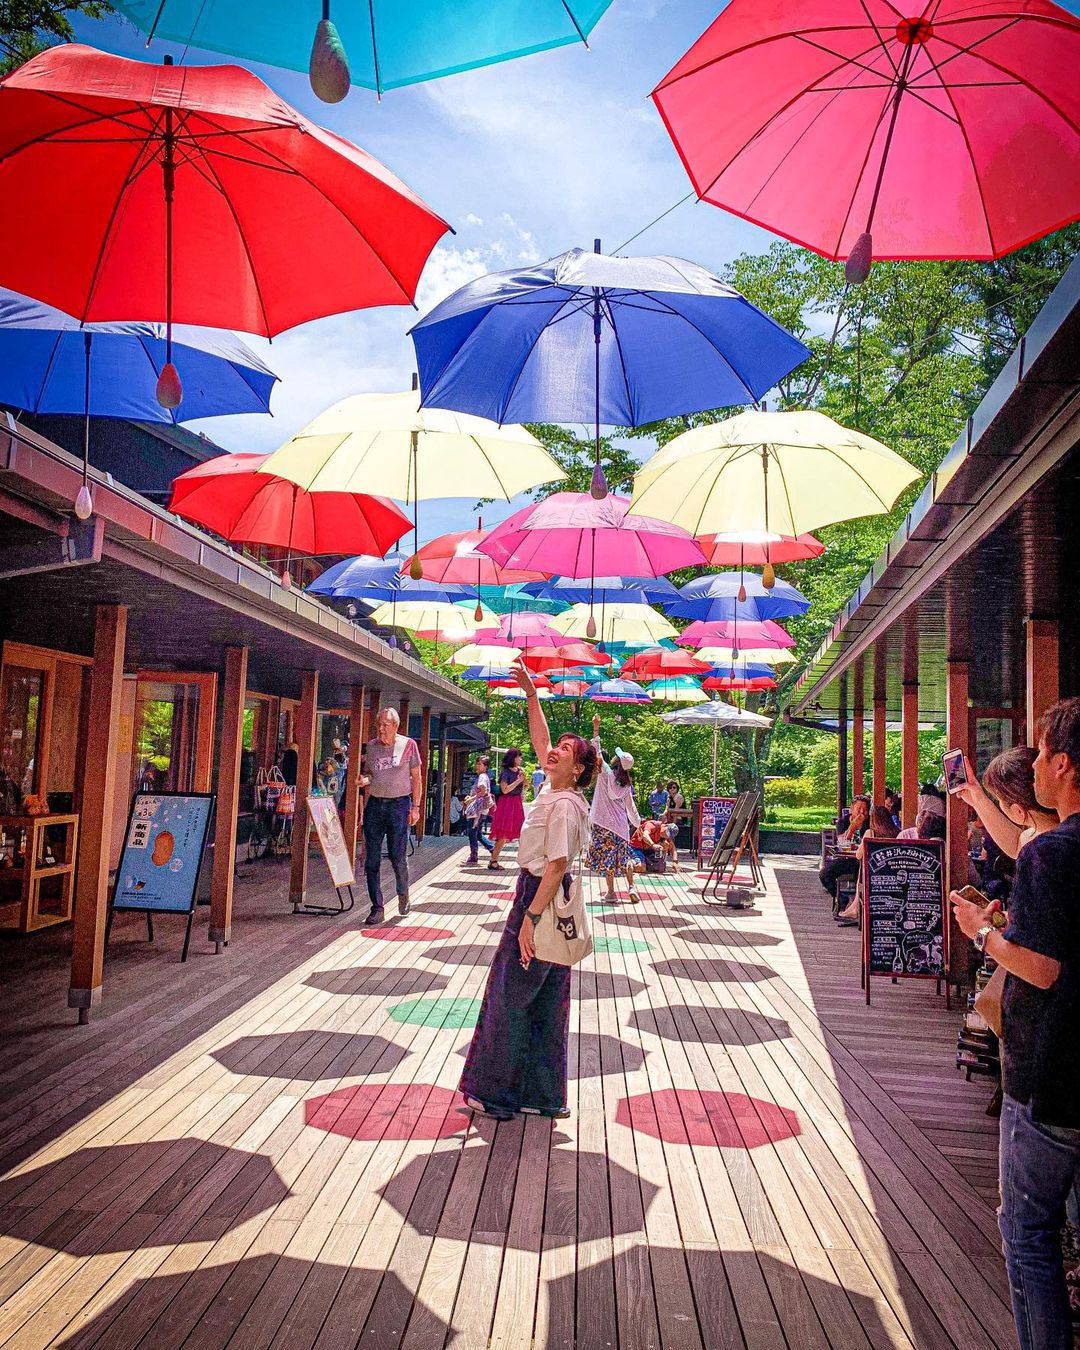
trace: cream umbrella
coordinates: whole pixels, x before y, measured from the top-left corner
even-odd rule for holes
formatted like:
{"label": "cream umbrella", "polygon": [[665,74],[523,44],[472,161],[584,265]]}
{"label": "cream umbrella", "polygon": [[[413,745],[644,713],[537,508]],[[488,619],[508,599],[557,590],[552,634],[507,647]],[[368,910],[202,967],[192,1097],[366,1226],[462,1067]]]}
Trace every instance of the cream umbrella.
{"label": "cream umbrella", "polygon": [[443,642],[469,641],[479,626],[468,611],[455,604],[441,601],[388,601],[380,604],[368,614],[369,621],[379,626],[399,628]]}
{"label": "cream umbrella", "polygon": [[[564,472],[536,438],[519,425],[502,426],[488,419],[439,408],[420,408],[418,389],[403,393],[354,395],[332,406],[300,430],[267,459],[266,470],[312,491],[341,490],[383,495],[414,505],[414,530],[417,526],[417,502],[422,499],[462,497],[508,500],[528,488],[566,478]],[[414,558],[409,573],[417,580],[422,573],[420,562]],[[339,489],[341,483],[364,483],[363,489]]]}
{"label": "cream umbrella", "polygon": [[[496,687],[489,690],[490,696],[495,697],[516,700],[526,698],[525,692],[519,688],[512,688]],[[546,688],[538,688],[536,692],[538,699],[542,701],[550,700],[553,696],[553,691]]]}
{"label": "cream umbrella", "polygon": [[661,614],[649,605],[636,603],[605,602],[601,606],[600,620],[597,628],[593,607],[587,603],[576,603],[564,612],[549,619],[551,627],[567,636],[590,637],[589,627],[592,616],[594,631],[602,643],[657,644],[661,639],[675,636],[678,630]]}
{"label": "cream umbrella", "polygon": [[522,648],[510,645],[493,645],[471,642],[456,651],[450,659],[451,664],[464,667],[481,666],[494,666],[505,668],[522,655]]}
{"label": "cream umbrella", "polygon": [[720,646],[698,648],[695,654],[698,660],[707,662],[714,668],[726,668],[731,666],[752,665],[769,665],[774,666],[796,662],[796,657],[792,650],[775,648],[745,649],[736,650],[730,647]]}
{"label": "cream umbrella", "polygon": [[889,512],[902,492],[920,478],[920,471],[885,445],[816,411],[771,412],[747,411],[718,423],[696,427],[675,438],[652,457],[636,475],[630,510],[676,523],[695,535],[756,533],[771,538],[799,534],[848,519]]}

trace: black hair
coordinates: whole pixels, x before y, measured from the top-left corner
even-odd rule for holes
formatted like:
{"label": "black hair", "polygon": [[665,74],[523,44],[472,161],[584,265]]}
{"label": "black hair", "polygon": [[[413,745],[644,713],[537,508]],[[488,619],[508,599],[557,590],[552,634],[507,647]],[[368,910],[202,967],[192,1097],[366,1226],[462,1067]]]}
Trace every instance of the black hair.
{"label": "black hair", "polygon": [[512,770],[515,757],[520,759],[522,755],[521,749],[517,747],[512,747],[505,752],[503,756],[501,768],[502,772],[508,772]]}
{"label": "black hair", "polygon": [[591,785],[596,774],[598,762],[597,753],[592,744],[574,733],[567,732],[559,735],[556,744],[571,740],[574,744],[574,757],[576,762],[581,765],[575,785],[576,788],[583,791]]}
{"label": "black hair", "polygon": [[941,815],[935,814],[925,820],[919,837],[935,839],[946,839],[946,818]]}
{"label": "black hair", "polygon": [[1051,754],[1066,753],[1079,782],[1080,780],[1080,698],[1072,697],[1061,701],[1052,706],[1039,720],[1037,730],[1039,743],[1045,742],[1047,748]]}

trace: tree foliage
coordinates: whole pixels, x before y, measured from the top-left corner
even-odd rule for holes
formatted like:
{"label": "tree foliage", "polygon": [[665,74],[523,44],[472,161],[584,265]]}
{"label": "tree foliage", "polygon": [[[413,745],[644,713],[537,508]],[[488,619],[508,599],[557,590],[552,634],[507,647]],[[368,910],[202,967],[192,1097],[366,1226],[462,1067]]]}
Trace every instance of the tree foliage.
{"label": "tree foliage", "polygon": [[0,75],[6,74],[49,46],[74,40],[71,17],[77,14],[99,20],[114,11],[107,0],[0,0]]}

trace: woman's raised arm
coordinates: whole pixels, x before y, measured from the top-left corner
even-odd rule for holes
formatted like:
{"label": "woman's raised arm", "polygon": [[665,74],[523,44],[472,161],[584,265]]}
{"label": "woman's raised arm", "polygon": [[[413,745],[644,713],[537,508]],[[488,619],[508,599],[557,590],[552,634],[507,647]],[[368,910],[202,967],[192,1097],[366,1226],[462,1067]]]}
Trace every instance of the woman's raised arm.
{"label": "woman's raised arm", "polygon": [[551,738],[546,719],[539,703],[537,692],[529,674],[518,659],[513,663],[512,670],[519,686],[526,695],[528,723],[531,743],[539,764],[543,768],[551,749]]}

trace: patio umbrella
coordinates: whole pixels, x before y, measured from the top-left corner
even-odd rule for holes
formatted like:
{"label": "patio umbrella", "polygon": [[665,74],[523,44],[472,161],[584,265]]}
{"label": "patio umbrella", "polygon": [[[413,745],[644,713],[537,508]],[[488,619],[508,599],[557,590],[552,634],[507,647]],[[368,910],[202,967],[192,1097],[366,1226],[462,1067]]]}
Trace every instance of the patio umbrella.
{"label": "patio umbrella", "polygon": [[708,697],[702,690],[701,682],[691,676],[674,676],[653,680],[648,687],[648,694],[653,701],[671,702],[690,705],[706,702]]}
{"label": "patio umbrella", "polygon": [[705,554],[708,564],[714,566],[735,566],[741,571],[748,566],[763,566],[762,582],[768,590],[775,585],[774,565],[820,556],[825,550],[825,546],[811,534],[805,533],[798,536],[773,535],[762,532],[737,532],[697,536],[697,541]]}
{"label": "patio umbrella", "polygon": [[640,685],[632,681],[621,679],[608,679],[600,682],[590,687],[585,696],[595,701],[608,703],[647,704],[651,701],[648,692]]}
{"label": "patio umbrella", "polygon": [[684,651],[653,647],[630,656],[619,671],[624,677],[649,679],[674,677],[684,675],[699,675],[707,673],[711,668],[708,663]]}
{"label": "patio umbrella", "polygon": [[749,529],[793,535],[828,524],[890,511],[902,492],[922,477],[919,470],[880,442],[841,426],[819,411],[771,412],[750,411],[682,433],[651,458],[636,475],[631,509],[677,523],[696,535]]}
{"label": "patio umbrella", "polygon": [[[564,472],[535,437],[520,426],[500,426],[488,420],[435,408],[420,408],[418,391],[404,393],[355,395],[328,408],[274,452],[269,470],[311,489],[319,488],[375,490],[414,506],[415,551],[419,551],[417,503],[423,499],[454,497],[509,499],[526,489],[565,478]],[[409,574],[419,580],[423,565],[414,559]],[[551,569],[525,568],[545,576]]]}
{"label": "patio umbrella", "polygon": [[662,721],[679,726],[700,726],[712,728],[712,771],[711,776],[712,794],[716,794],[718,734],[719,730],[750,730],[767,729],[772,726],[771,719],[758,714],[751,713],[719,700],[712,700],[690,708],[682,708],[660,715]]}
{"label": "patio umbrella", "polygon": [[[257,472],[267,456],[250,454],[224,454],[190,469],[173,480],[169,509],[231,541],[276,546],[297,554],[316,555],[349,553],[359,549],[382,553],[407,531],[410,523],[398,507],[387,499],[360,493],[307,493],[290,482]],[[290,585],[287,561],[283,582]]]}
{"label": "patio umbrella", "polygon": [[321,11],[278,1],[259,8],[257,20],[248,6],[236,0],[220,0],[196,6],[184,0],[120,0],[116,7],[146,34],[213,51],[228,52],[248,61],[295,70],[308,70],[313,92],[327,103],[344,98],[351,83],[378,93],[568,44],[584,43],[611,0],[531,0],[528,5],[501,0],[464,3],[460,0],[422,0],[412,3],[332,5],[326,0],[312,41],[313,17]]}
{"label": "patio umbrella", "polygon": [[[604,497],[608,490],[600,464],[600,425],[635,426],[674,415],[755,401],[808,356],[808,349],[777,323],[704,268],[676,257],[604,257],[597,239],[593,254],[576,248],[536,266],[495,273],[468,283],[434,308],[411,329],[425,406],[453,408],[502,421],[590,423],[596,435],[592,495]],[[633,570],[621,566],[600,568],[604,572]]]}
{"label": "patio umbrella", "polygon": [[807,0],[793,17],[789,5],[734,0],[655,88],[652,96],[700,197],[833,259],[848,258],[848,281],[864,280],[872,258],[997,258],[1078,218],[1080,207],[1080,84],[1065,73],[1080,68],[1080,20],[1049,0],[920,0],[905,9],[888,0]]}
{"label": "patio umbrella", "polygon": [[[636,642],[653,643],[665,637],[675,637],[677,630],[668,620],[649,605],[637,604],[609,603],[602,609],[598,635],[601,642]],[[587,637],[591,621],[595,633],[596,627],[591,605],[580,603],[572,606],[568,611],[553,618],[550,623],[554,629],[568,636]]]}
{"label": "patio umbrella", "polygon": [[166,322],[166,362],[158,382],[158,398],[167,408],[179,405],[183,394],[172,351],[173,321],[234,328],[270,336],[310,319],[375,305],[412,303],[422,266],[447,225],[373,157],[299,114],[249,71],[233,66],[151,66],[71,44],[49,48],[0,81],[0,196],[21,206],[0,216],[0,283],[44,300],[83,321],[144,320]]}
{"label": "patio umbrella", "polygon": [[725,646],[740,651],[751,648],[773,648],[786,649],[795,646],[795,640],[778,624],[772,620],[754,621],[723,620],[710,622],[694,621],[681,632],[676,640],[681,645],[702,648]]}
{"label": "patio umbrella", "polygon": [[11,290],[0,288],[0,402],[29,413],[83,415],[83,481],[75,505],[76,515],[86,520],[93,510],[87,480],[92,416],[147,422],[170,422],[244,412],[268,413],[271,391],[278,377],[232,333],[180,325],[174,331],[174,355],[187,384],[181,412],[160,405],[155,390],[167,358],[165,329],[159,324],[124,323],[83,325],[71,315]]}
{"label": "patio umbrella", "polygon": [[805,614],[811,604],[797,589],[786,582],[774,579],[772,588],[766,588],[762,577],[752,572],[730,572],[697,577],[681,587],[678,596],[666,606],[667,612],[677,617],[706,620],[731,619],[735,618],[755,620],[780,619]]}

